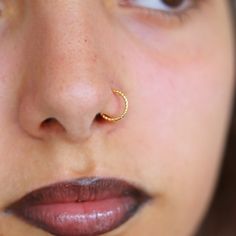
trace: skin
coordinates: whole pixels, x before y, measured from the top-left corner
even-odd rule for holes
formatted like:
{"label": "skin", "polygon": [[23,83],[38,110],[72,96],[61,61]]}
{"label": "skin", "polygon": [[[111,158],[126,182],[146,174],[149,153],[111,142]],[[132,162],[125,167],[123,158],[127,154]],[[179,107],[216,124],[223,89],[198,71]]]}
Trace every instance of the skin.
{"label": "skin", "polygon": [[[231,109],[233,89],[233,40],[231,20],[227,2],[220,0],[201,1],[198,8],[189,10],[181,19],[165,16],[157,12],[148,16],[144,10],[119,6],[115,0],[100,1],[88,0],[33,0],[3,0],[4,5],[0,20],[0,161],[0,236],[26,235],[45,236],[49,234],[26,223],[11,215],[3,213],[6,206],[33,190],[52,183],[88,176],[102,176],[123,178],[140,186],[155,198],[129,221],[108,235],[126,236],[137,235],[188,236],[193,234],[203,217],[212,195],[220,166]],[[102,122],[95,118],[98,113],[117,114],[122,110],[122,100],[111,92],[112,88],[119,89],[125,93],[129,101],[129,110],[124,119],[116,123]],[[54,118],[53,122],[43,122],[49,118]]]}

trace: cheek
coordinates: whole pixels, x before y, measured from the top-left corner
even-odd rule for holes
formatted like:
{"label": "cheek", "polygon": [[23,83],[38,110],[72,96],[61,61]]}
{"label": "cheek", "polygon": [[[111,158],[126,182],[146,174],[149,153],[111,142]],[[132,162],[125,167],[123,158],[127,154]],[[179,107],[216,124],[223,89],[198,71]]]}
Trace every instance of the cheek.
{"label": "cheek", "polygon": [[[144,47],[127,44],[127,52],[124,56],[124,72],[133,104],[130,105],[130,118],[136,125],[132,125],[133,129],[138,130],[142,134],[143,142],[159,154],[152,157],[152,161],[156,162],[158,166],[168,166],[166,173],[174,171],[177,165],[176,160],[180,160],[181,164],[185,162],[189,164],[191,168],[197,168],[204,164],[215,162],[221,154],[231,106],[233,82],[233,51],[231,33],[228,32],[229,28],[222,30],[222,35],[212,41],[211,33],[205,34],[204,40],[199,40],[189,34],[188,38],[183,39],[183,43],[178,44],[177,48],[175,44],[169,44],[170,47],[166,48],[165,47],[158,51],[153,50],[152,52]],[[138,144],[134,142],[134,146]],[[145,150],[149,153],[148,149]]]}
{"label": "cheek", "polygon": [[[33,176],[34,173],[29,173],[29,166],[25,167],[25,161],[21,161],[25,158],[25,153],[33,153],[37,148],[30,146],[30,140],[25,142],[24,138],[22,138],[22,132],[18,122],[18,109],[20,101],[20,97],[22,89],[22,85],[25,78],[25,70],[28,68],[26,59],[28,52],[26,44],[27,42],[20,34],[19,37],[7,37],[1,38],[0,51],[0,118],[0,128],[1,132],[0,139],[0,151],[1,149],[0,162],[5,164],[0,166],[0,184],[4,185],[4,191],[1,192],[0,207],[11,199],[14,199],[14,194],[12,194],[12,185],[14,188],[15,192],[23,190],[23,185],[17,184],[22,177],[22,173],[28,173],[29,176]],[[6,183],[12,183],[11,185],[7,185]],[[23,171],[27,168],[27,171]]]}
{"label": "cheek", "polygon": [[[133,124],[127,125],[128,134],[122,142],[131,143],[128,148],[133,154],[140,178],[146,181],[148,187],[164,195],[171,202],[173,218],[183,220],[182,225],[186,222],[190,212],[194,211],[196,217],[202,213],[213,189],[221,159],[230,111],[232,98],[233,78],[233,57],[231,48],[219,50],[219,43],[212,46],[201,44],[195,50],[189,47],[191,53],[183,55],[180,48],[171,55],[167,56],[163,53],[158,53],[154,56],[134,48],[125,55],[125,62],[128,66],[125,70],[127,83],[129,87],[130,99],[129,122]],[[225,42],[228,46],[232,42]],[[174,208],[178,210],[173,213]],[[197,219],[193,218],[193,222]]]}
{"label": "cheek", "polygon": [[22,44],[21,40],[12,40],[8,38],[1,40],[0,51],[0,107],[0,112],[5,115],[0,117],[1,126],[5,128],[4,123],[12,124],[12,121],[16,122],[17,118],[17,108],[19,101],[20,90],[23,77],[24,79],[24,70],[27,65],[24,61],[25,56],[23,56],[23,48],[24,44]]}

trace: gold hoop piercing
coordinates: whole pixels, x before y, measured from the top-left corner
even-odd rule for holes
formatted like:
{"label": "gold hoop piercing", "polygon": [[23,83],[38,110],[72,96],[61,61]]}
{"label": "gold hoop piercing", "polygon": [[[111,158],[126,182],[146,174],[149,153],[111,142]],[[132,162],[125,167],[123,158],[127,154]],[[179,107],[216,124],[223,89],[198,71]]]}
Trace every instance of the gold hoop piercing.
{"label": "gold hoop piercing", "polygon": [[101,117],[107,121],[112,122],[118,121],[122,119],[126,114],[128,110],[128,100],[126,96],[121,91],[113,89],[112,91],[114,91],[112,92],[122,97],[124,101],[124,105],[125,105],[124,109],[121,115],[117,116],[118,117],[108,115],[103,113],[100,113]]}

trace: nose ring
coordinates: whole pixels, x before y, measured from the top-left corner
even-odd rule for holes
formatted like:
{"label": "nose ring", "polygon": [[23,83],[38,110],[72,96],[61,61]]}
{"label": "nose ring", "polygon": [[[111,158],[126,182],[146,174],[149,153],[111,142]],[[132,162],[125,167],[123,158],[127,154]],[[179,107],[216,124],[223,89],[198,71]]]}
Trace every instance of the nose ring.
{"label": "nose ring", "polygon": [[120,90],[112,89],[113,93],[123,98],[124,102],[124,108],[122,113],[118,116],[114,116],[108,115],[104,113],[100,113],[101,117],[105,120],[111,122],[115,122],[121,120],[126,114],[128,110],[128,100],[126,96],[125,96],[123,92],[119,91]]}

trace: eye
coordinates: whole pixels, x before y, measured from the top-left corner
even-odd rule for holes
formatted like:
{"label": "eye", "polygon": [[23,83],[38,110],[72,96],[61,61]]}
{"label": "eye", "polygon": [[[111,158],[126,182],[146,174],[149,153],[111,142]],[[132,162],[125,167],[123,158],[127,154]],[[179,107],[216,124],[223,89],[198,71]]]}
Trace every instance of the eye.
{"label": "eye", "polygon": [[148,9],[157,10],[165,12],[170,12],[168,13],[174,12],[178,12],[183,11],[193,6],[196,1],[197,0],[124,0],[120,2],[120,5],[129,5],[135,7],[147,8]]}

